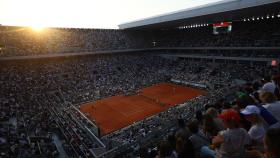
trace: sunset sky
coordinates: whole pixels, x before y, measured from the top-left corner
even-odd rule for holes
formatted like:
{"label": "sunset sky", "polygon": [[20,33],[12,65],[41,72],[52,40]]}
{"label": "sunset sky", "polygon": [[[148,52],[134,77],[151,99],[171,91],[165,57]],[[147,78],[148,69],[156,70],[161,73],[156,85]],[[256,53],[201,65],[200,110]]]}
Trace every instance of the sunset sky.
{"label": "sunset sky", "polygon": [[170,12],[188,8],[201,5],[219,1],[220,0],[0,0],[0,24],[5,25],[25,26],[46,27],[59,27],[92,28],[117,28],[119,24],[134,20],[140,19],[156,15]]}

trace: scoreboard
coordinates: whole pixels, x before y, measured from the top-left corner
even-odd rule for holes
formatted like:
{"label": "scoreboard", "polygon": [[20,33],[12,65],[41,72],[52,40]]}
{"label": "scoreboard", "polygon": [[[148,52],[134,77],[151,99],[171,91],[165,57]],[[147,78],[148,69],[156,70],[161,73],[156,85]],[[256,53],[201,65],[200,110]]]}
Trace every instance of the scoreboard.
{"label": "scoreboard", "polygon": [[232,22],[221,22],[219,23],[214,23],[213,26],[213,34],[217,35],[220,34],[228,33],[232,31]]}

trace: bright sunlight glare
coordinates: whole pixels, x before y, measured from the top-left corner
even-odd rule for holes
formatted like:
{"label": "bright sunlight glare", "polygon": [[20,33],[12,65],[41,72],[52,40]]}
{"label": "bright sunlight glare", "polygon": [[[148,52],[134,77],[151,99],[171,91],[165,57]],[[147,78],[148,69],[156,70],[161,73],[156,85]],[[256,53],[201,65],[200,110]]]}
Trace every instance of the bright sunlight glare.
{"label": "bright sunlight glare", "polygon": [[45,28],[42,26],[31,26],[30,28],[36,32],[42,32]]}

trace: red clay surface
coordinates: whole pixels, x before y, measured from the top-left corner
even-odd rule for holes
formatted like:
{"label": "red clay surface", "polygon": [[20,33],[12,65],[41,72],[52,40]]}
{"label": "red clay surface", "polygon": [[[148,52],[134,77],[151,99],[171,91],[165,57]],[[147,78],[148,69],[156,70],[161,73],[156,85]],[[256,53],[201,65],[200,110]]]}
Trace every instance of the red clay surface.
{"label": "red clay surface", "polygon": [[162,83],[157,85],[156,85],[140,90],[139,95],[126,96],[122,95],[103,99],[95,102],[83,104],[80,106],[80,110],[84,113],[88,115],[90,119],[94,120],[97,125],[100,129],[101,135],[105,135],[134,123],[135,122],[142,120],[147,117],[154,115],[157,113],[164,111],[170,107],[184,102],[198,96],[202,95],[207,92],[202,90],[182,86],[169,83]]}

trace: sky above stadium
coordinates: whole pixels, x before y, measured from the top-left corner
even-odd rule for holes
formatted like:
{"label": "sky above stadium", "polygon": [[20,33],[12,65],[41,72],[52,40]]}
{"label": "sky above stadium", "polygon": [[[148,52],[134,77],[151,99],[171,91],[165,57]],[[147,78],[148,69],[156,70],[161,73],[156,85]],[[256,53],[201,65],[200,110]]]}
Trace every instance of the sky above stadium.
{"label": "sky above stadium", "polygon": [[210,3],[216,2],[221,0],[0,0],[0,24],[4,25],[21,26],[50,27],[59,27],[92,28],[118,28],[119,24],[156,15],[170,12],[193,7]]}

